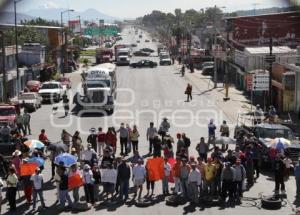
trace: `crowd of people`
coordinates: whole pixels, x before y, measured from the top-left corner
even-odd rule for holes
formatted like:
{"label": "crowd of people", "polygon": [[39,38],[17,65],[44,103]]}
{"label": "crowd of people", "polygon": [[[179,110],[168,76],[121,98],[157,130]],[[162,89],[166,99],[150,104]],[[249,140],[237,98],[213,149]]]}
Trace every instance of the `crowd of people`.
{"label": "crowd of people", "polygon": [[[142,200],[144,184],[146,184],[147,196],[151,198],[154,194],[154,188],[158,181],[151,180],[147,157],[164,158],[164,176],[161,180],[161,194],[167,196],[171,194],[180,196],[194,204],[198,204],[201,199],[211,200],[217,199],[221,202],[229,201],[234,204],[240,203],[244,191],[252,186],[260,175],[262,147],[251,134],[238,137],[234,151],[225,146],[219,147],[215,143],[217,127],[211,119],[208,125],[208,138],[201,137],[199,143],[192,144],[190,138],[184,133],[177,133],[175,139],[170,135],[169,130],[171,126],[167,118],[164,118],[158,129],[151,123],[147,129],[146,136],[149,146],[148,154],[143,156],[139,154],[140,134],[136,124],[132,128],[127,124],[121,123],[119,128],[109,127],[106,133],[101,127],[97,129],[91,128],[85,144],[77,130],[73,135],[62,129],[61,138],[62,144],[51,143],[48,138],[46,130],[42,129],[38,137],[39,141],[45,144],[45,148],[32,150],[21,148],[17,148],[12,157],[6,164],[2,156],[0,161],[6,182],[6,195],[11,211],[16,211],[16,195],[18,190],[23,189],[27,204],[31,205],[34,211],[36,207],[36,200],[38,195],[42,208],[47,208],[43,195],[44,181],[43,171],[45,167],[43,163],[36,168],[34,175],[20,176],[20,165],[25,163],[34,158],[51,160],[51,181],[56,184],[57,199],[56,204],[60,204],[61,208],[65,208],[66,201],[71,208],[79,202],[80,196],[79,190],[83,188],[86,202],[94,206],[97,201],[126,201],[130,198],[129,193],[131,179],[135,190],[132,199]],[[275,180],[275,194],[285,193],[285,186],[284,181],[292,164],[289,158],[275,149],[271,152],[273,160],[271,164]],[[69,153],[79,160],[70,166],[66,166],[63,162],[57,163],[55,158],[65,152]],[[82,186],[70,188],[70,177],[78,175],[83,182]],[[220,128],[220,136],[229,137],[229,128],[225,120]],[[300,168],[298,164],[295,169],[297,184],[297,196],[300,196]],[[191,156],[191,150],[197,150],[198,157]],[[116,155],[118,141],[120,148],[120,156]],[[26,131],[19,126],[20,132],[26,135]],[[0,179],[0,187],[5,184]],[[174,187],[170,187],[170,182],[174,182]],[[4,134],[1,129],[2,138],[6,138]],[[175,160],[173,164],[169,163],[171,159]]]}

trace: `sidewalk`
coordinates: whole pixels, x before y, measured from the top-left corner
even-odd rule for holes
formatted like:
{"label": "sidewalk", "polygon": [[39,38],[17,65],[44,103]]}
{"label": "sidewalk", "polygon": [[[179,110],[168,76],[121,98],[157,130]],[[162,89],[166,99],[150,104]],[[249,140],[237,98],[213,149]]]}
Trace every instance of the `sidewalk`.
{"label": "sidewalk", "polygon": [[[219,83],[217,88],[214,88],[214,83],[209,76],[203,76],[200,70],[196,70],[192,74],[187,68],[184,78],[192,85],[194,89],[196,89],[201,92],[198,96],[204,95],[214,97],[215,105],[221,110],[222,110],[228,119],[230,124],[236,124],[238,115],[238,113],[246,112],[251,110],[251,104],[249,100],[247,100],[242,91],[240,91],[231,86],[229,89],[229,96],[230,100],[224,101],[223,99],[225,96],[225,90],[222,84]],[[180,71],[181,66],[177,64],[174,66]]]}

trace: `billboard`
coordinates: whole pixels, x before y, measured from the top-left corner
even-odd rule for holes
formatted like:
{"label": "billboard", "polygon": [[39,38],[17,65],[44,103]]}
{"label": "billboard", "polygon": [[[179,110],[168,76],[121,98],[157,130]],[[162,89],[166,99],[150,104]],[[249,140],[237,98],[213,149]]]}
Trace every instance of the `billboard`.
{"label": "billboard", "polygon": [[80,20],[70,20],[69,22],[69,26],[70,30],[74,33],[81,33],[81,27]]}

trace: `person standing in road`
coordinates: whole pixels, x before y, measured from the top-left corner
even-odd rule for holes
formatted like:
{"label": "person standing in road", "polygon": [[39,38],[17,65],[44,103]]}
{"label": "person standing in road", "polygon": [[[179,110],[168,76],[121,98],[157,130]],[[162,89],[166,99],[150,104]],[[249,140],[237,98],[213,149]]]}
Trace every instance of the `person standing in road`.
{"label": "person standing in road", "polygon": [[279,153],[276,157],[274,165],[274,169],[275,185],[275,195],[279,195],[279,188],[281,188],[281,194],[285,194],[286,193],[285,189],[284,178],[285,169],[285,165],[283,161],[281,153],[280,155]]}
{"label": "person standing in road", "polygon": [[14,167],[10,167],[8,171],[8,176],[6,181],[7,183],[7,191],[6,196],[10,207],[9,211],[11,212],[15,212],[16,210],[16,194],[17,190],[18,178],[16,174],[15,168]]}
{"label": "person standing in road", "polygon": [[296,183],[296,198],[299,199],[300,197],[300,160],[299,158],[297,165],[296,164],[294,168],[294,172]]}
{"label": "person standing in road", "polygon": [[207,161],[207,156],[209,149],[209,147],[207,143],[205,143],[205,141],[204,137],[201,137],[200,139],[200,143],[197,144],[196,149],[202,161],[205,161],[206,164]]}
{"label": "person standing in road", "polygon": [[225,163],[225,169],[224,167],[221,174],[222,188],[222,194],[221,196],[224,203],[225,201],[227,196],[227,192],[229,196],[229,201],[232,202],[233,200],[233,196],[235,177],[235,169],[231,167],[230,163],[228,162]]}
{"label": "person standing in road", "polygon": [[0,133],[2,138],[2,141],[5,142],[5,143],[10,141],[11,133],[11,129],[6,122],[5,124],[4,122],[4,125],[1,129]]}
{"label": "person standing in road", "polygon": [[101,182],[101,174],[100,169],[97,163],[94,163],[92,170],[93,177],[94,181],[94,189],[93,191],[95,203],[97,201],[99,201],[100,186]]}
{"label": "person standing in road", "polygon": [[139,134],[138,129],[137,131],[137,126],[135,125],[134,124],[133,129],[130,133],[130,139],[132,143],[133,153],[136,151],[138,151],[138,140],[140,135]]}
{"label": "person standing in road", "polygon": [[170,123],[169,123],[167,118],[163,118],[163,120],[160,125],[158,133],[160,136],[161,134],[162,140],[163,138],[166,134],[168,132],[169,132],[170,127]]}
{"label": "person standing in road", "polygon": [[129,182],[131,175],[130,167],[127,163],[127,162],[123,157],[121,160],[121,164],[119,165],[117,169],[118,175],[117,174],[118,179],[117,180],[119,181],[120,185],[119,199],[122,201],[124,200],[125,202],[128,198],[129,190]]}
{"label": "person standing in road", "polygon": [[191,168],[187,162],[187,159],[183,158],[182,159],[182,164],[180,168],[180,179],[182,191],[182,195],[185,199],[189,198],[189,194],[188,179]]}
{"label": "person standing in road", "polygon": [[93,174],[91,170],[91,167],[87,164],[85,164],[83,168],[83,176],[84,188],[85,198],[87,203],[91,203],[94,207],[95,202],[94,195],[94,181]]}
{"label": "person standing in road", "polygon": [[97,152],[97,137],[96,130],[95,128],[91,128],[90,131],[90,133],[87,139],[87,142],[91,144],[93,149],[94,149],[95,152]]}
{"label": "person standing in road", "polygon": [[241,198],[243,195],[243,185],[246,173],[244,166],[241,164],[241,160],[240,159],[236,159],[236,161],[235,165],[233,165],[234,170],[235,168],[235,179],[234,192],[234,196],[235,200],[239,203],[241,202]]}
{"label": "person standing in road", "polygon": [[186,88],[185,93],[187,96],[187,102],[190,102],[188,101],[192,100],[192,85],[188,84]]}
{"label": "person standing in road", "polygon": [[23,113],[24,125],[25,135],[29,134],[30,136],[31,134],[31,129],[30,124],[31,116],[26,109],[24,115]]}
{"label": "person standing in road", "polygon": [[68,150],[67,151],[69,152],[70,143],[71,141],[72,135],[68,133],[65,129],[63,129],[61,135],[61,139],[64,144],[68,147]]}
{"label": "person standing in road", "polygon": [[212,119],[210,119],[210,121],[208,125],[208,133],[209,139],[208,141],[209,143],[214,142],[215,138],[215,133],[216,127],[214,123],[214,120]]}
{"label": "person standing in road", "polygon": [[176,136],[177,138],[177,146],[176,155],[179,155],[182,151],[183,149],[185,152],[185,144],[182,138],[182,135],[179,133],[178,132]]}
{"label": "person standing in road", "polygon": [[191,170],[188,177],[188,180],[190,195],[189,195],[191,199],[192,203],[197,204],[199,203],[199,188],[201,185],[201,172],[195,167],[197,167],[197,163],[193,162],[192,164],[191,162]]}
{"label": "person standing in road", "polygon": [[220,127],[220,132],[222,137],[229,137],[229,128],[227,124],[226,120],[223,120],[223,123]]}
{"label": "person standing in road", "polygon": [[63,105],[65,112],[65,118],[68,114],[69,110],[69,101],[66,91],[62,97]]}
{"label": "person standing in road", "polygon": [[171,166],[168,161],[168,158],[165,157],[164,160],[164,176],[162,181],[162,185],[163,195],[169,195],[169,186],[168,181],[171,171]]}
{"label": "person standing in road", "polygon": [[41,202],[43,208],[46,208],[43,195],[43,176],[40,172],[40,170],[38,167],[35,171],[35,174],[32,175],[30,179],[32,181],[33,185],[33,210],[35,210],[36,206],[37,195],[38,195]]}
{"label": "person standing in road", "polygon": [[184,148],[188,157],[189,157],[189,150],[188,150],[191,144],[190,138],[187,137],[185,133],[182,133],[182,139],[184,143]]}
{"label": "person standing in road", "polygon": [[79,131],[75,131],[74,135],[72,137],[72,148],[74,148],[78,157],[80,157],[80,152],[83,150],[82,139],[81,139]]}
{"label": "person standing in road", "polygon": [[93,148],[92,149],[92,145],[90,143],[87,145],[87,149],[81,152],[81,161],[85,162],[83,163],[85,164],[89,164],[87,165],[92,166],[94,164],[93,160],[96,156],[97,158],[97,155]]}
{"label": "person standing in road", "polygon": [[154,123],[152,122],[150,122],[150,126],[147,130],[146,138],[148,142],[149,140],[149,155],[153,154],[152,153],[153,143],[156,132],[157,134],[157,130],[154,126]]}
{"label": "person standing in road", "polygon": [[216,174],[216,169],[212,162],[212,158],[208,158],[207,160],[207,164],[205,164],[203,168],[203,172],[204,174],[202,178],[203,178],[203,187],[205,195],[212,197],[214,190],[214,181]]}
{"label": "person standing in road", "polygon": [[153,155],[154,159],[156,157],[161,157],[162,143],[162,142],[157,133],[156,133],[153,140]]}
{"label": "person standing in road", "polygon": [[105,146],[106,135],[103,131],[102,127],[99,127],[98,130],[97,138],[98,148],[98,154],[99,156],[103,155],[103,153]]}
{"label": "person standing in road", "polygon": [[[82,175],[80,171],[78,169],[77,164],[75,164],[71,166],[68,177],[72,177],[73,176],[78,175],[82,177]],[[75,204],[79,202],[79,187],[74,187],[72,190],[73,197],[74,201]]]}
{"label": "person standing in road", "polygon": [[16,121],[17,129],[19,132],[20,134],[22,131],[23,136],[24,135],[26,134],[24,128],[24,120],[23,116],[19,113],[18,113],[15,120]]}
{"label": "person standing in road", "polygon": [[144,182],[145,184],[146,176],[146,169],[144,165],[143,164],[143,160],[141,159],[139,159],[137,165],[133,167],[132,174],[132,178],[135,189],[135,195],[134,195],[136,198],[137,194],[137,193],[139,189],[138,199],[140,200],[141,198],[143,187]]}
{"label": "person standing in road", "polygon": [[174,177],[175,188],[174,189],[174,193],[177,194],[182,191],[181,186],[180,177],[181,161],[180,157],[176,157],[176,161],[173,166],[172,169]]}
{"label": "person standing in road", "polygon": [[[119,132],[120,133],[120,137],[121,153],[119,154],[127,156],[128,155],[127,148],[127,143],[129,138],[129,134],[127,129],[125,127],[124,123],[121,123],[120,128],[115,132]],[[124,153],[125,150],[125,155]]]}
{"label": "person standing in road", "polygon": [[116,148],[117,138],[114,132],[113,133],[113,129],[111,126],[109,129],[108,127],[108,132],[106,134],[106,145],[113,148],[113,152],[115,155],[116,151]]}
{"label": "person standing in road", "polygon": [[59,192],[60,206],[64,209],[66,200],[68,202],[68,206],[71,207],[72,207],[72,202],[68,192],[68,175],[65,167],[64,166],[60,166],[60,172],[59,170],[60,175],[59,188]]}
{"label": "person standing in road", "polygon": [[42,129],[38,139],[39,139],[39,141],[43,142],[45,144],[49,142],[49,140],[47,134],[46,135],[45,129]]}

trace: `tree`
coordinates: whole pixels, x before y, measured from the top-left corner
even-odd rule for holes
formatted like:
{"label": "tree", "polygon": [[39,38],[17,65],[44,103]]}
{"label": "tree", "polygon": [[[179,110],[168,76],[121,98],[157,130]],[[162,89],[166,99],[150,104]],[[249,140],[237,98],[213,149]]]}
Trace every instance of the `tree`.
{"label": "tree", "polygon": [[49,21],[45,19],[43,19],[39,17],[38,18],[30,20],[22,20],[21,23],[23,25],[31,25],[46,26],[60,26],[60,23],[57,21]]}

